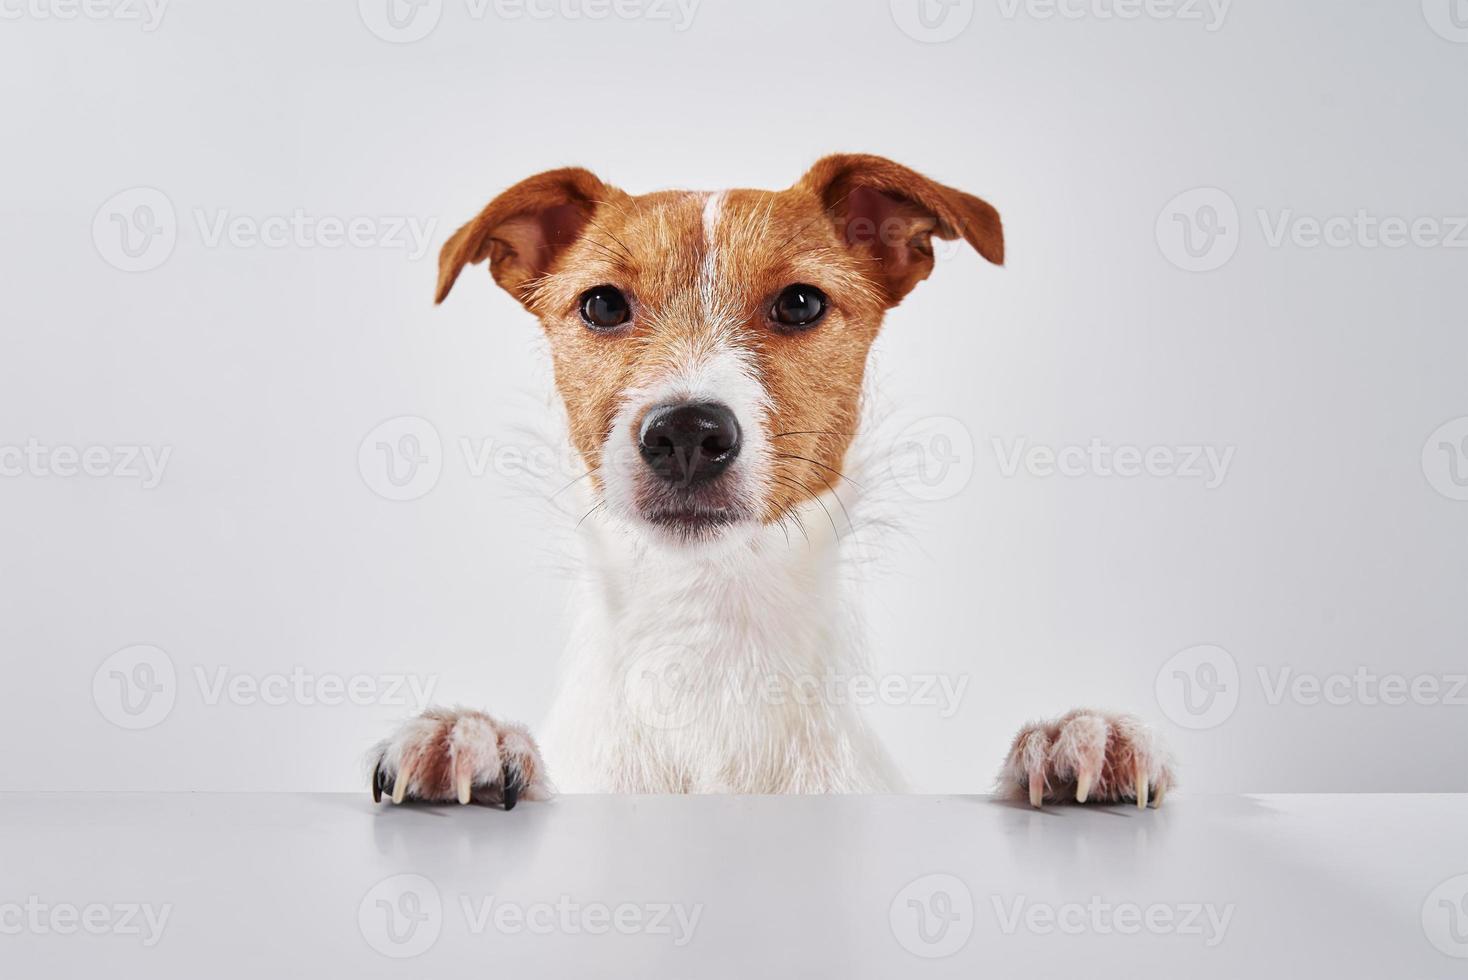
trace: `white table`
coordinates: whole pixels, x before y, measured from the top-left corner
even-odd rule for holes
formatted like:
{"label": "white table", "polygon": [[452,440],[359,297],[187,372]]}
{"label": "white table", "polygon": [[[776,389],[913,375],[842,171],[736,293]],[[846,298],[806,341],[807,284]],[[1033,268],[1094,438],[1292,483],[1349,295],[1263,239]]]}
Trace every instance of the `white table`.
{"label": "white table", "polygon": [[1162,810],[1059,808],[1040,812],[974,797],[777,798],[567,797],[506,812],[482,807],[375,806],[362,795],[8,794],[0,796],[0,973],[15,980],[46,977],[496,977],[982,977],[1457,978],[1468,974],[1468,796],[1172,796]]}

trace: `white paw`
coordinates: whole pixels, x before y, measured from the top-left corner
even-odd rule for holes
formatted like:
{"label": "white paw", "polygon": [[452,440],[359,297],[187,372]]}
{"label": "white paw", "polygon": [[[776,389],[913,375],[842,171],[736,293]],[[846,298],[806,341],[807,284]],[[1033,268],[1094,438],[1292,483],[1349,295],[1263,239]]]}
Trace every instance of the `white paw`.
{"label": "white paw", "polygon": [[999,777],[999,792],[1009,799],[1027,799],[1038,808],[1045,802],[1114,803],[1134,800],[1138,807],[1160,806],[1167,791],[1176,786],[1174,764],[1162,743],[1149,726],[1132,715],[1076,710],[1054,720],[1027,725],[1017,734]]}
{"label": "white paw", "polygon": [[408,800],[468,803],[472,801],[501,804],[509,811],[521,799],[538,800],[550,798],[551,791],[538,747],[525,726],[496,720],[483,712],[434,708],[407,723],[372,750],[372,789],[375,802],[386,792],[395,804]]}

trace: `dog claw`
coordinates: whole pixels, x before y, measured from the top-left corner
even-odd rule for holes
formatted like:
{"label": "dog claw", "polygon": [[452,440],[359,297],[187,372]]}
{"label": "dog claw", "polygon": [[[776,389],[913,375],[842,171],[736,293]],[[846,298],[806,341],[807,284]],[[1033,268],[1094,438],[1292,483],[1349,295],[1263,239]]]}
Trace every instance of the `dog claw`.
{"label": "dog claw", "polygon": [[1153,792],[1151,804],[1152,808],[1160,808],[1162,804],[1165,793],[1165,783],[1159,783]]}
{"label": "dog claw", "polygon": [[1092,784],[1093,778],[1091,772],[1083,771],[1079,774],[1076,795],[1076,799],[1078,803],[1086,803]]}
{"label": "dog claw", "polygon": [[1136,804],[1138,808],[1145,809],[1148,805],[1148,782],[1146,772],[1138,765],[1135,775]]}
{"label": "dog claw", "polygon": [[1029,783],[1029,798],[1031,806],[1035,808],[1041,808],[1043,799],[1043,777],[1039,772],[1030,774]]}
{"label": "dog claw", "polygon": [[393,788],[391,797],[393,804],[401,804],[405,798],[408,780],[405,772],[400,769],[396,777]]}
{"label": "dog claw", "polygon": [[468,772],[458,774],[456,789],[458,801],[461,805],[466,805],[471,802],[472,794],[472,774]]}
{"label": "dog claw", "polygon": [[374,766],[372,777],[372,794],[374,803],[381,803],[383,786],[382,781],[381,764],[380,759]]}
{"label": "dog claw", "polygon": [[503,798],[503,806],[506,811],[512,810],[517,805],[521,789],[518,773],[513,773],[507,768],[504,773]]}

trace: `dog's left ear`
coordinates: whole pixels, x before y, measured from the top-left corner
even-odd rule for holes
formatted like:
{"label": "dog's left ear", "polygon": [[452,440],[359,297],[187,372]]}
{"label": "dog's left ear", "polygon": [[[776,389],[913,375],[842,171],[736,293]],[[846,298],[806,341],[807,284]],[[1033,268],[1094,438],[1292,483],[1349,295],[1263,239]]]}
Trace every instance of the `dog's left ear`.
{"label": "dog's left ear", "polygon": [[507,189],[453,235],[441,250],[435,303],[444,301],[465,265],[488,261],[496,282],[524,304],[535,281],[553,269],[557,258],[580,236],[600,205],[617,191],[585,169],[568,168],[540,173]]}
{"label": "dog's left ear", "polygon": [[829,156],[817,162],[796,186],[815,195],[832,218],[847,247],[864,252],[875,263],[874,275],[886,289],[890,303],[895,306],[918,283],[930,274],[935,263],[931,237],[947,240],[963,238],[990,262],[1003,265],[1004,243],[1001,219],[996,209],[981,199],[937,182],[888,159],[870,155],[844,154]]}

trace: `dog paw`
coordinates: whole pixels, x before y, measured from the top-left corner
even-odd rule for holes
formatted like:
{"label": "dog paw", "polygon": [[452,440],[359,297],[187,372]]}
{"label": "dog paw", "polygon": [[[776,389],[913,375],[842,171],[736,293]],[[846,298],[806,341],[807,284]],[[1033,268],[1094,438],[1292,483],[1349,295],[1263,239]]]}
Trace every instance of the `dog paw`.
{"label": "dog paw", "polygon": [[380,802],[385,792],[395,804],[410,800],[427,802],[494,803],[511,810],[520,799],[539,800],[551,796],[545,768],[535,741],[523,725],[499,721],[484,713],[467,710],[430,709],[406,724],[372,750],[372,789],[374,801]]}
{"label": "dog paw", "polygon": [[1000,794],[1010,799],[1027,800],[1037,808],[1045,802],[1112,803],[1135,801],[1138,807],[1160,806],[1167,791],[1175,786],[1174,764],[1158,737],[1147,724],[1133,716],[1077,709],[1055,720],[1027,725],[1016,736],[998,780]]}

